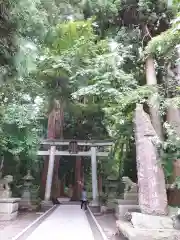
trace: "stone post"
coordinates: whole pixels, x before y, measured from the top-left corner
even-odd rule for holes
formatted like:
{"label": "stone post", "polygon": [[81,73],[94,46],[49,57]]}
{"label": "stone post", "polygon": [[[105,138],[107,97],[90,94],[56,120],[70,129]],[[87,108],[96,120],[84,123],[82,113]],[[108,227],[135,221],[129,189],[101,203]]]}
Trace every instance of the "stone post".
{"label": "stone post", "polygon": [[51,190],[53,175],[54,166],[55,156],[56,147],[55,146],[51,146],[50,150],[49,163],[47,177],[46,183],[45,196],[45,201],[49,201],[51,196]]}
{"label": "stone post", "polygon": [[167,215],[167,197],[165,183],[165,179],[163,170],[162,166],[159,161],[159,158],[155,144],[158,140],[158,137],[152,125],[149,116],[143,111],[143,105],[137,104],[135,114],[135,131],[136,143],[137,165],[138,178],[139,196],[139,203],[142,214],[143,213],[155,215]]}
{"label": "stone post", "polygon": [[93,198],[92,205],[98,205],[98,190],[97,175],[97,166],[96,151],[96,147],[91,147],[91,157],[92,173],[92,196]]}

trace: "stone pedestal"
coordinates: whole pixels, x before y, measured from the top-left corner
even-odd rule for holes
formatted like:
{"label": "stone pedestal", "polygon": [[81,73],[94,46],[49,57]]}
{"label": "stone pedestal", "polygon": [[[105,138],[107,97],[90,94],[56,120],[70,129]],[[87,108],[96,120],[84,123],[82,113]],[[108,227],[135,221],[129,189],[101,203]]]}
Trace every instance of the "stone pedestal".
{"label": "stone pedestal", "polygon": [[31,172],[29,169],[27,172],[27,175],[23,178],[24,182],[24,187],[23,192],[20,203],[20,207],[22,208],[31,210],[32,208],[31,195],[31,191],[32,181],[35,179],[31,176]]}
{"label": "stone pedestal", "polygon": [[121,205],[138,205],[138,202],[135,200],[128,200],[120,199],[116,199],[115,202],[116,204]]}
{"label": "stone pedestal", "polygon": [[95,213],[99,213],[100,211],[100,205],[98,199],[94,199],[96,200],[92,200],[89,205],[89,207],[90,207],[92,212]]}
{"label": "stone pedestal", "polygon": [[123,219],[126,213],[129,212],[136,212],[134,211],[140,212],[140,208],[138,202],[138,193],[129,193],[127,192],[123,194],[124,199],[116,199],[115,213],[115,217],[118,219]]}
{"label": "stone pedestal", "polygon": [[100,205],[98,198],[97,198],[95,199],[90,202],[90,206],[95,207],[101,206]]}
{"label": "stone pedestal", "polygon": [[115,214],[116,219],[124,219],[125,214],[128,212],[140,212],[140,208],[137,202],[138,201],[132,200],[128,200],[118,199],[117,201],[116,199]]}
{"label": "stone pedestal", "polygon": [[130,221],[128,221],[118,220],[116,223],[119,230],[122,234],[130,240],[155,240],[153,239],[160,240],[167,240],[165,239],[172,240],[176,239],[179,240],[180,238],[180,232],[174,229],[172,219],[166,216],[155,216],[139,213],[134,213],[136,212],[132,213],[131,214]]}
{"label": "stone pedestal", "polygon": [[114,212],[116,207],[116,204],[114,199],[108,199],[107,202],[107,211],[109,211]]}
{"label": "stone pedestal", "polygon": [[25,209],[31,209],[32,208],[31,199],[31,194],[29,190],[30,189],[27,189],[23,191],[22,197],[20,203],[20,208]]}
{"label": "stone pedestal", "polygon": [[123,199],[125,200],[129,200],[136,201],[138,204],[138,193],[130,193],[126,192],[128,193],[124,193],[124,195]]}
{"label": "stone pedestal", "polygon": [[8,221],[16,219],[18,213],[19,203],[21,199],[19,198],[6,198],[2,199],[4,198],[0,199],[0,221]]}
{"label": "stone pedestal", "polygon": [[118,230],[128,239],[131,240],[155,240],[153,239],[160,240],[180,240],[180,232],[176,230],[172,229],[154,229],[148,230],[150,229],[144,229],[134,228],[130,222],[126,222],[122,220],[118,220],[116,225],[117,225]]}

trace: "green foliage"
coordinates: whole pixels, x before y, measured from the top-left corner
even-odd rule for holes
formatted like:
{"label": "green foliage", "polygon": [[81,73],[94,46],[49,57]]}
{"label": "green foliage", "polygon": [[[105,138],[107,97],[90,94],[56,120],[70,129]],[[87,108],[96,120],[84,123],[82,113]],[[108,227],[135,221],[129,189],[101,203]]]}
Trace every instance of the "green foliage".
{"label": "green foliage", "polygon": [[[174,7],[169,8],[164,0],[142,0],[138,1],[130,0],[113,1],[109,0],[101,0],[97,1],[91,0],[80,1],[80,0],[65,2],[61,0],[46,1],[42,0],[14,0],[10,2],[3,2],[5,9],[1,27],[4,29],[0,48],[2,53],[1,72],[9,80],[1,86],[0,103],[0,150],[5,154],[10,154],[13,159],[18,158],[15,162],[17,169],[21,163],[25,166],[33,165],[36,161],[35,154],[37,150],[39,138],[42,134],[42,120],[47,123],[47,116],[45,115],[52,106],[54,99],[62,100],[66,103],[64,113],[65,122],[64,127],[64,137],[71,138],[75,135],[79,138],[85,139],[112,138],[115,144],[112,154],[108,160],[102,160],[98,172],[104,171],[106,176],[113,173],[121,176],[126,173],[132,163],[131,159],[135,159],[133,124],[133,114],[136,103],[145,103],[154,92],[154,88],[146,86],[143,53],[147,44],[146,54],[150,54],[164,60],[163,56],[169,53],[169,59],[174,53],[174,48],[179,42],[179,17],[174,21],[171,29],[167,30],[174,13]],[[36,112],[35,101],[38,96],[41,100]],[[158,61],[157,71],[159,75],[163,72]],[[164,84],[161,91],[164,92]],[[158,80],[162,82],[162,77]]]}
{"label": "green foliage", "polygon": [[1,39],[0,44],[0,78],[1,84],[8,79],[12,78],[15,75],[16,71],[13,60],[14,58],[14,54],[16,53],[17,49],[15,34],[16,34],[16,23],[13,22],[11,16],[11,12],[12,8],[10,0],[6,0],[8,1],[1,1],[0,22]]}
{"label": "green foliage", "polygon": [[[38,120],[39,116],[38,112],[35,111],[36,106],[32,104],[25,104],[21,105],[13,103],[9,105],[4,109],[4,113],[1,119],[1,126],[2,130],[1,134],[1,151],[7,151],[11,153],[13,155],[20,155],[23,151],[29,157],[34,157],[33,153],[35,155],[37,150],[36,150],[38,146],[38,142],[41,131],[38,126]],[[34,153],[33,152],[32,150],[34,150]]]}
{"label": "green foliage", "polygon": [[172,28],[169,29],[151,40],[148,45],[146,51],[147,54],[151,54],[158,57],[161,56],[167,56],[171,53],[175,53],[174,52],[175,47],[179,44],[180,28],[180,18],[178,15],[177,17],[173,22]]}
{"label": "green foliage", "polygon": [[56,38],[57,38],[53,43],[53,49],[56,49],[57,53],[60,54],[64,51],[67,50],[68,50],[73,47],[80,38],[85,41],[89,40],[93,37],[92,20],[87,20],[89,21],[77,21],[73,22],[63,23],[57,26],[56,33]]}

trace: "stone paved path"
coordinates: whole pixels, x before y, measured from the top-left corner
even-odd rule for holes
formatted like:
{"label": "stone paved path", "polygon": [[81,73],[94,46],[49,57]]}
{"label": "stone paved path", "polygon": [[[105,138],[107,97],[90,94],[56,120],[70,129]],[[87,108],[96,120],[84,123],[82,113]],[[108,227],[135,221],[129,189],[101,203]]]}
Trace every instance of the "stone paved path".
{"label": "stone paved path", "polygon": [[80,209],[79,205],[61,205],[44,221],[37,228],[27,239],[28,240],[51,240],[49,239],[58,240],[70,240],[74,239],[83,240],[94,240],[93,234],[87,218],[85,212]]}
{"label": "stone paved path", "polygon": [[12,221],[4,221],[6,222],[0,221],[0,240],[10,240],[18,234],[25,228],[39,217],[40,217],[40,215],[35,213],[29,213],[25,214],[20,214],[16,220]]}

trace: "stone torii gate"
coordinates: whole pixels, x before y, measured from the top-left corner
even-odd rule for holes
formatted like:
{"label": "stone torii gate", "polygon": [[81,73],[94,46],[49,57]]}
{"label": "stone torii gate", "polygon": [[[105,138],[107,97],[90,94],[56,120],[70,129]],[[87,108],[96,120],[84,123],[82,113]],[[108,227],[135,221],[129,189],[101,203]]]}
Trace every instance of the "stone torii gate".
{"label": "stone torii gate", "polygon": [[[44,140],[40,143],[48,149],[46,150],[42,150],[38,151],[37,155],[42,156],[49,156],[49,161],[47,177],[45,191],[45,202],[49,202],[50,200],[53,175],[54,167],[55,156],[87,156],[91,157],[92,177],[92,194],[93,200],[91,204],[95,206],[98,205],[98,193],[97,172],[97,157],[107,157],[109,153],[109,149],[104,149],[113,145],[113,142],[109,141],[95,140],[97,141],[88,140],[90,141],[74,140]],[[99,151],[98,148],[103,148],[103,150]],[[85,151],[84,151],[84,147],[89,149]],[[82,151],[78,151],[80,150],[77,148],[79,148],[83,149]],[[63,149],[67,147],[69,147],[69,149]],[[74,150],[73,146],[75,146]]]}

